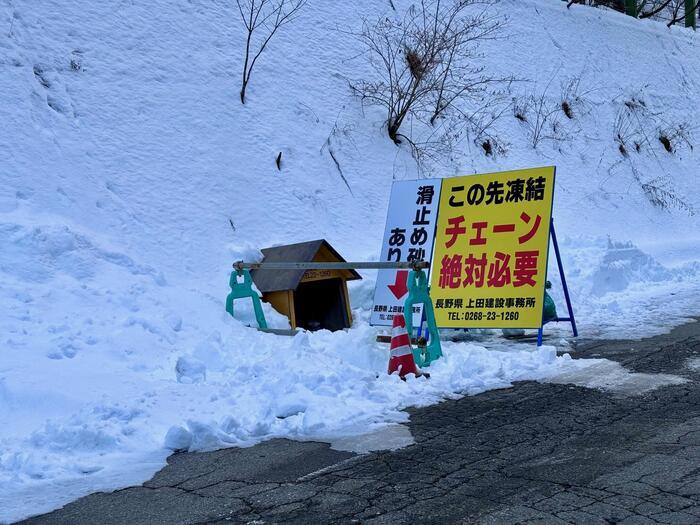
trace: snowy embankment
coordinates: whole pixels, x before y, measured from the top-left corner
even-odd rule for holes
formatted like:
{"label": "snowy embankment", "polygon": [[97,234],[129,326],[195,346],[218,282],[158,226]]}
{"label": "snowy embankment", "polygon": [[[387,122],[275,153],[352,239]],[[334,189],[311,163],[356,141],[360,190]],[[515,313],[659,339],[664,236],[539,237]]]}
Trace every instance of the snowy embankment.
{"label": "snowy embankment", "polygon": [[[698,108],[690,104],[700,85],[699,38],[691,32],[591,9],[565,9],[563,1],[531,0],[498,4],[511,17],[503,38],[484,47],[484,59],[494,74],[517,76],[510,98],[545,90],[554,104],[571,78],[581,78],[586,98],[563,138],[532,146],[526,127],[508,112],[496,125],[508,151],[488,158],[479,145],[465,138],[449,158],[419,173],[409,152],[393,145],[383,132],[381,110],[361,105],[348,91],[347,79],[370,75],[356,40],[344,30],[359,28],[361,16],[394,16],[384,0],[345,3],[310,1],[299,19],[280,32],[256,68],[244,107],[237,96],[243,34],[229,1],[95,3],[87,0],[42,0],[39,5],[0,1],[0,389],[0,522],[46,511],[83,494],[141,482],[162,466],[172,448],[204,449],[253,443],[276,436],[318,440],[405,419],[404,407],[500,387],[520,379],[543,379],[587,364],[556,355],[553,349],[498,344],[488,350],[476,342],[444,343],[445,358],[431,367],[431,381],[402,381],[385,375],[387,348],[374,343],[376,331],[366,325],[374,277],[369,271],[351,290],[356,325],[349,332],[302,334],[290,339],[256,332],[223,312],[230,263],[272,244],[326,237],[347,259],[376,260],[392,180],[482,172],[555,164],[558,168],[554,213],[580,328],[585,336],[636,336],[663,330],[700,311],[700,236],[698,154],[680,142],[671,154],[653,139],[640,151],[623,156],[615,139],[616,121],[630,100],[644,99],[651,138],[659,127],[698,122]],[[341,180],[330,150],[342,168],[348,186]],[[267,309],[277,327],[287,322]],[[562,308],[554,269],[555,297]],[[282,151],[281,172],[274,164]]]}

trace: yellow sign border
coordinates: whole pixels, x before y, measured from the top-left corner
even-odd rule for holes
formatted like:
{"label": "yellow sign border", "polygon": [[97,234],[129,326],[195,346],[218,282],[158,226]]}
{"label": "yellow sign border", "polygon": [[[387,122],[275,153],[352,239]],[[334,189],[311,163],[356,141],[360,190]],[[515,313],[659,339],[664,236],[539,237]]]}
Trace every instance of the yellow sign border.
{"label": "yellow sign border", "polygon": [[[551,239],[551,226],[554,202],[554,191],[556,180],[556,166],[544,166],[533,168],[460,176],[459,179],[468,179],[472,177],[477,177],[488,180],[490,178],[497,177],[502,180],[525,177],[532,177],[534,173],[539,172],[551,180],[551,187],[546,190],[549,194],[549,198],[542,199],[546,207],[548,221],[546,225],[546,244],[544,261],[541,273],[542,282],[533,291],[540,288],[541,292],[533,293],[536,299],[535,308],[544,306],[545,286],[547,276]],[[535,325],[529,324],[518,324],[522,321],[517,320],[503,321],[499,320],[494,324],[485,324],[480,320],[475,323],[471,320],[458,319],[451,322],[445,322],[445,309],[438,308],[437,302],[442,294],[430,293],[439,328],[446,329],[474,328],[489,329],[516,328],[525,329],[538,329],[542,327],[542,315],[539,316],[539,323]],[[440,275],[440,260],[446,250],[438,247],[438,239],[442,236],[441,229],[445,228],[445,192],[454,186],[448,181],[455,178],[443,179],[440,196],[432,258],[430,282],[432,290],[437,291]],[[466,292],[460,289],[463,297],[468,297]],[[479,308],[477,311],[484,312],[486,308]],[[530,320],[536,314],[530,313]]]}

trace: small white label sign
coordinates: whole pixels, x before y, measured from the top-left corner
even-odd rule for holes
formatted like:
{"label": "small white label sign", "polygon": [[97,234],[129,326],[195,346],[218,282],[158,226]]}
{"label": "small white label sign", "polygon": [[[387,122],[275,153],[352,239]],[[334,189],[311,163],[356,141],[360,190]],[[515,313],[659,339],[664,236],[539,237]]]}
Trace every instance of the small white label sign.
{"label": "small white label sign", "polygon": [[[442,179],[423,179],[421,180],[395,181],[392,186],[380,261],[389,262],[420,260],[430,261],[432,253]],[[408,296],[407,281],[410,270],[378,270],[373,307],[370,319],[370,325],[392,326],[394,314],[403,313],[404,303]],[[413,327],[421,326],[422,305],[416,305],[413,310]]]}

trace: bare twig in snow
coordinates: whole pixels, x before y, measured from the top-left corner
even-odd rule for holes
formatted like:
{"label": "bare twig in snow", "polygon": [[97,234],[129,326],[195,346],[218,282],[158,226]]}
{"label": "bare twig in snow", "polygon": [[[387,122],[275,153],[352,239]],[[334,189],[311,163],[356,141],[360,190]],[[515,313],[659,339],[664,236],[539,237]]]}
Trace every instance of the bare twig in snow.
{"label": "bare twig in snow", "polygon": [[400,132],[403,123],[412,118],[433,125],[461,102],[467,101],[486,91],[490,85],[509,80],[488,76],[482,66],[475,64],[479,45],[484,40],[496,38],[505,21],[489,13],[494,0],[421,0],[408,9],[401,20],[384,18],[374,21],[364,20],[362,30],[357,36],[364,47],[375,74],[373,79],[353,82],[350,87],[365,101],[387,109],[387,131],[390,138],[398,145],[407,134]]}
{"label": "bare twig in snow", "polygon": [[325,148],[328,150],[329,155],[333,161],[338,172],[342,180],[352,195],[355,196],[351,188],[347,179],[344,174],[340,164],[335,154],[334,147],[332,143],[332,139],[338,132],[338,126],[337,119],[321,150],[321,154]]}
{"label": "bare twig in snow", "polygon": [[246,40],[240,98],[242,103],[245,104],[245,94],[254,67],[258,59],[264,51],[272,38],[281,27],[295,19],[302,7],[306,4],[306,0],[236,0],[239,14],[247,33]]}

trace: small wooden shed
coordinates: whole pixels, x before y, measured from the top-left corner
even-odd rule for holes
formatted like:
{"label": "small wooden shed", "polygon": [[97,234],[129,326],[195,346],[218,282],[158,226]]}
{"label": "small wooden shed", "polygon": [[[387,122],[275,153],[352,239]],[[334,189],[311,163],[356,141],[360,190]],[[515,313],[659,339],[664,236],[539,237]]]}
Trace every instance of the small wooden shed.
{"label": "small wooden shed", "polygon": [[[260,269],[251,272],[254,283],[262,295],[263,301],[270,303],[277,311],[289,317],[291,326],[310,330],[327,329],[333,331],[351,327],[352,322],[351,309],[346,281],[360,279],[360,275],[353,269],[333,270],[266,270]],[[325,239],[263,249],[264,262],[346,262]]]}

